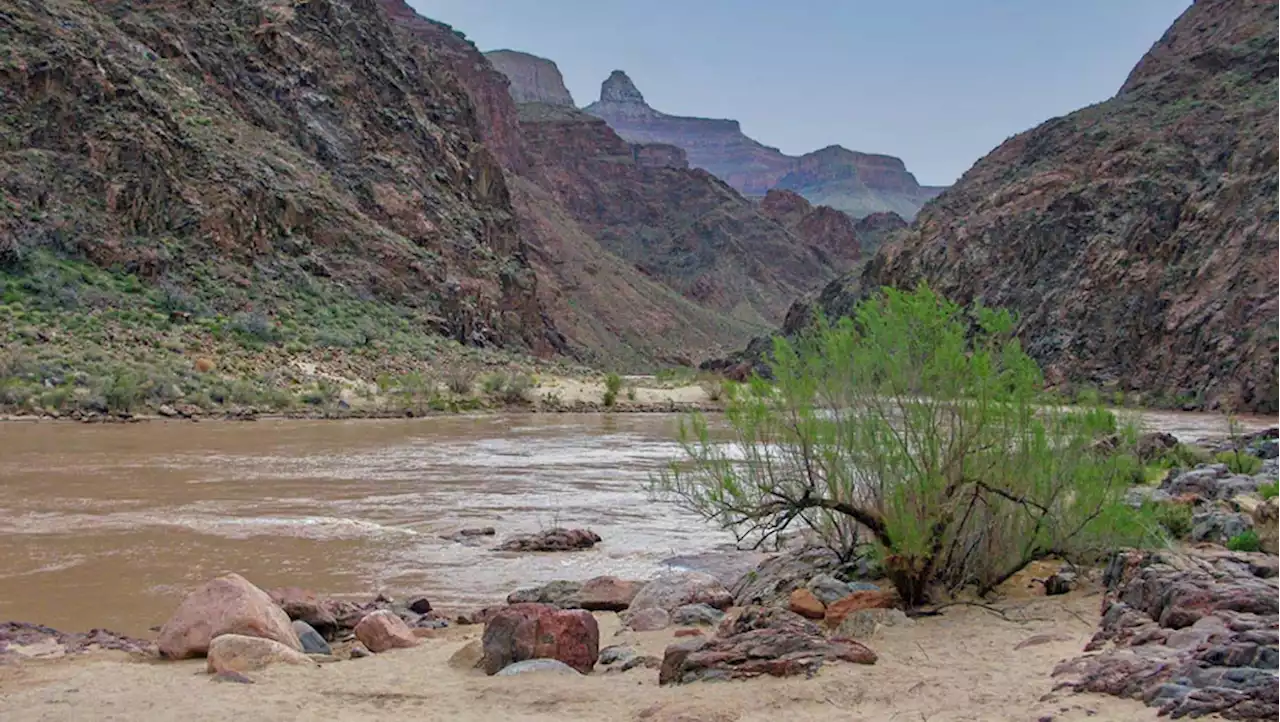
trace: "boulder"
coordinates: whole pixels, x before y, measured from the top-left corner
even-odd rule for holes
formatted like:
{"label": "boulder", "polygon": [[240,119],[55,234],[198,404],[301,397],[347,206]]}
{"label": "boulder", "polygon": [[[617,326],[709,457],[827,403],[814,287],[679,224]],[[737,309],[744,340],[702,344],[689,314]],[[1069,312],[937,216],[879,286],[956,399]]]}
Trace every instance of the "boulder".
{"label": "boulder", "polygon": [[877,591],[861,591],[855,592],[827,606],[824,619],[830,628],[838,628],[848,614],[865,609],[888,608],[893,608],[895,597],[891,592]]}
{"label": "boulder", "polygon": [[644,609],[625,612],[623,616],[623,624],[625,628],[640,632],[655,631],[667,628],[671,623],[670,614],[665,610],[658,608],[653,607]]}
{"label": "boulder", "polygon": [[1225,464],[1201,465],[1192,470],[1172,469],[1159,488],[1174,497],[1185,495],[1194,495],[1210,500],[1226,498],[1222,482],[1232,476]]}
{"label": "boulder", "polygon": [[824,606],[832,603],[852,593],[849,584],[827,574],[818,574],[811,578],[804,587],[807,591]]}
{"label": "boulder", "polygon": [[582,610],[560,610],[549,605],[535,604],[515,604],[497,613],[486,624],[482,639],[483,653],[482,667],[487,674],[493,675],[510,664],[530,659],[557,659],[585,675],[591,671],[599,657],[599,631],[597,623],[590,613]]}
{"label": "boulder", "polygon": [[679,607],[692,604],[704,604],[717,609],[726,609],[732,605],[734,600],[733,596],[718,579],[708,574],[697,572],[669,572],[645,584],[632,600],[629,609],[636,610],[651,608],[663,609],[669,612]]}
{"label": "boulder", "polygon": [[580,672],[562,662],[554,659],[539,658],[521,661],[509,665],[497,672],[495,676],[513,676],[531,673],[546,673],[575,676],[581,676]]}
{"label": "boulder", "polygon": [[379,610],[366,615],[354,628],[355,637],[371,652],[378,653],[400,648],[416,647],[419,642],[413,632],[401,618],[389,610]]}
{"label": "boulder", "polygon": [[602,576],[589,579],[583,583],[576,596],[577,606],[590,611],[622,611],[628,608],[644,584],[640,581],[624,580],[610,576]]}
{"label": "boulder", "polygon": [[623,662],[638,655],[638,652],[632,647],[625,645],[611,645],[600,650],[598,661],[602,665],[610,665]]}
{"label": "boulder", "polygon": [[1253,520],[1250,516],[1215,506],[1210,506],[1197,511],[1193,516],[1190,540],[1194,542],[1212,542],[1224,544],[1232,538],[1252,528]]}
{"label": "boulder", "polygon": [[483,657],[483,646],[480,640],[473,639],[461,647],[451,655],[448,661],[449,666],[457,669],[470,670],[480,668]]}
{"label": "boulder", "polygon": [[304,621],[294,619],[292,626],[300,641],[303,653],[314,654],[331,655],[332,651],[330,645],[317,631]]}
{"label": "boulder", "polygon": [[327,639],[334,639],[338,630],[337,620],[324,601],[309,591],[295,587],[286,587],[270,590],[269,595],[274,602],[283,609],[290,619],[303,621]]}
{"label": "boulder", "polygon": [[1271,555],[1275,555],[1280,552],[1278,524],[1280,520],[1280,499],[1273,497],[1256,505],[1251,512],[1254,527],[1259,537],[1261,550]]}
{"label": "boulder", "polygon": [[727,615],[714,637],[689,639],[666,647],[659,676],[660,684],[680,684],[703,680],[739,679],[767,675],[777,676],[812,675],[825,663],[838,660],[871,665],[876,661],[876,654],[857,641],[835,638],[827,640],[816,625],[788,611],[774,607],[751,606]]}
{"label": "boulder", "polygon": [[793,590],[790,596],[788,607],[790,611],[810,619],[823,619],[826,611],[825,605],[811,590],[804,588]]}
{"label": "boulder", "polygon": [[502,551],[527,552],[556,552],[571,551],[590,548],[601,541],[600,537],[591,530],[554,528],[534,534],[517,536],[507,540],[498,549]]}
{"label": "boulder", "polygon": [[838,556],[828,548],[816,546],[806,546],[797,551],[780,553],[762,562],[739,578],[730,589],[737,605],[744,606],[756,604],[786,606],[791,591],[804,586],[817,575],[829,575],[839,569],[840,563]]}
{"label": "boulder", "polygon": [[563,608],[579,608],[579,594],[583,585],[578,582],[561,580],[557,580],[541,586],[524,588],[514,591],[507,596],[507,604],[513,604],[534,603],[549,604]]}
{"label": "boulder", "polygon": [[206,655],[212,640],[220,635],[233,634],[274,640],[300,653],[302,647],[286,613],[272,601],[271,597],[239,575],[233,573],[216,578],[187,595],[159,632],[157,643],[161,655],[171,659],[182,659]]}
{"label": "boulder", "polygon": [[1280,663],[1280,634],[1276,634],[1279,606],[1274,583],[1256,576],[1254,560],[1264,555],[1229,552],[1211,547],[1180,553],[1168,551],[1116,553],[1104,573],[1103,615],[1096,633],[1085,647],[1086,655],[1061,663],[1054,671],[1059,687],[1140,699],[1173,718],[1219,715],[1228,719],[1275,719],[1280,684],[1274,671]]}
{"label": "boulder", "polygon": [[234,672],[242,673],[263,669],[274,664],[306,665],[315,663],[301,652],[273,640],[236,634],[224,634],[216,637],[211,641],[207,651],[207,671],[212,674],[220,674]]}

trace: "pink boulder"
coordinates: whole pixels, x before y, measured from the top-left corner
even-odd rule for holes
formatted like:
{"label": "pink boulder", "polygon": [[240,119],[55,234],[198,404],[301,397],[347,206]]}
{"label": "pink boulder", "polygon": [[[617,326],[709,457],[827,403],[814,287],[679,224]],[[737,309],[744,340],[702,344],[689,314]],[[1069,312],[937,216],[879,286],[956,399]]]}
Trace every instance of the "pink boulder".
{"label": "pink boulder", "polygon": [[212,640],[220,635],[233,634],[274,640],[293,650],[301,651],[301,644],[286,613],[272,601],[269,595],[239,575],[232,573],[214,579],[187,595],[173,615],[160,630],[157,643],[161,655],[171,659],[182,659],[206,655]]}
{"label": "pink boulder", "polygon": [[379,653],[394,649],[415,647],[419,642],[418,638],[403,620],[390,610],[379,610],[366,615],[354,628],[355,637],[372,652]]}

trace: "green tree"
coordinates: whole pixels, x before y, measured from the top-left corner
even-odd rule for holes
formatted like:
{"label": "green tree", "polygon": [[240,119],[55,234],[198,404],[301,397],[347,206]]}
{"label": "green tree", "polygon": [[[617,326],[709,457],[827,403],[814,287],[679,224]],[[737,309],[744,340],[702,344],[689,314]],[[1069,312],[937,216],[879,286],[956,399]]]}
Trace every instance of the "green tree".
{"label": "green tree", "polygon": [[922,285],[912,293],[887,289],[832,325],[823,319],[797,341],[775,339],[771,383],[759,378],[728,388],[727,441],[711,431],[704,416],[694,414],[680,427],[685,456],[654,479],[654,491],[748,538],[768,539],[795,523],[808,524],[843,553],[873,551],[904,601],[914,606],[926,601],[934,584],[953,590],[972,583],[984,594],[1036,558],[1054,554],[1081,561],[1096,558],[1116,545],[1142,542],[1150,527],[1122,499],[1138,463],[1125,449],[1137,437],[1133,427],[1120,428],[1107,410],[1046,404],[1041,373],[1013,335],[1014,319],[1006,312],[977,307],[965,310]]}

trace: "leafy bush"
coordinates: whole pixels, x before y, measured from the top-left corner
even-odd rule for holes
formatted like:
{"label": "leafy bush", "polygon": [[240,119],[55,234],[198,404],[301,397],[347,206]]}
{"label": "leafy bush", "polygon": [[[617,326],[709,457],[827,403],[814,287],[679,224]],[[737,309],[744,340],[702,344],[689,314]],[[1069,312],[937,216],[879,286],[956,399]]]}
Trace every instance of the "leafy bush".
{"label": "leafy bush", "polygon": [[102,390],[103,399],[108,410],[112,412],[131,412],[140,402],[143,395],[138,378],[134,372],[127,370],[121,370],[111,377],[107,379]]}
{"label": "leafy bush", "polygon": [[[823,318],[800,340],[774,339],[773,385],[761,379],[729,387],[726,408],[731,444],[712,439],[705,417],[694,413],[680,428],[685,457],[653,479],[653,491],[733,530],[741,538],[771,539],[793,523],[807,524],[847,558],[867,538],[903,601],[921,604],[934,582],[953,590],[972,584],[985,594],[1033,560],[1053,554],[1078,562],[1093,562],[1118,546],[1151,542],[1148,524],[1122,500],[1128,484],[1140,472],[1129,450],[1137,439],[1132,425],[1117,428],[1115,416],[1104,409],[1043,405],[1043,382],[1039,370],[1013,336],[1014,319],[1007,313],[976,307],[967,312],[922,286],[912,293],[888,289],[854,309],[854,316],[829,325]],[[1105,450],[1098,443],[1101,437],[1112,437]]]}
{"label": "leafy bush", "polygon": [[1231,472],[1236,474],[1253,475],[1260,471],[1262,464],[1261,459],[1248,453],[1237,450],[1220,452],[1214,459],[1219,463],[1225,464]]}
{"label": "leafy bush", "polygon": [[717,379],[708,379],[701,382],[700,385],[709,400],[715,402],[720,401],[724,395],[725,382]]}
{"label": "leafy bush", "polygon": [[620,375],[610,372],[605,379],[605,391],[603,397],[603,402],[606,407],[611,407],[615,405],[617,399],[617,395],[622,387],[623,381]]}
{"label": "leafy bush", "polygon": [[279,338],[279,333],[269,318],[260,312],[238,313],[230,321],[228,328],[235,333],[243,340],[265,344],[275,343]]}
{"label": "leafy bush", "polygon": [[486,393],[497,398],[504,403],[515,404],[527,402],[527,393],[534,385],[530,376],[522,373],[495,373],[484,378],[481,385]]}
{"label": "leafy bush", "polygon": [[1258,492],[1264,500],[1275,498],[1280,494],[1280,484],[1273,482],[1260,485],[1258,488]]}
{"label": "leafy bush", "polygon": [[1245,552],[1255,552],[1260,550],[1260,540],[1258,535],[1254,530],[1250,529],[1232,537],[1228,540],[1226,545],[1229,550]]}
{"label": "leafy bush", "polygon": [[1192,468],[1200,464],[1211,462],[1212,457],[1208,451],[1199,447],[1182,443],[1178,443],[1172,448],[1166,451],[1159,462],[1171,468]]}
{"label": "leafy bush", "polygon": [[1154,519],[1172,539],[1186,539],[1190,534],[1193,527],[1193,509],[1191,505],[1180,503],[1157,503],[1149,505],[1149,511]]}

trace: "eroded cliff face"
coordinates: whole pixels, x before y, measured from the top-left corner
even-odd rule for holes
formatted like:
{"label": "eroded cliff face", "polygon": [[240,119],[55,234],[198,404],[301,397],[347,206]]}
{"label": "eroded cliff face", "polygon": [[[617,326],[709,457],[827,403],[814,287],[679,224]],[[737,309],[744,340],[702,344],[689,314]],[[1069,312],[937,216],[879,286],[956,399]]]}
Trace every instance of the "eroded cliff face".
{"label": "eroded cliff face", "polygon": [[5,272],[20,275],[33,259],[52,257],[135,273],[146,283],[167,283],[225,313],[248,310],[273,316],[302,312],[313,299],[376,298],[434,319],[441,331],[466,343],[500,344],[550,353],[554,333],[539,311],[535,276],[525,256],[502,167],[480,139],[480,124],[467,93],[434,57],[406,49],[374,0],[319,0],[298,4],[245,0],[173,3],[139,1],[14,0],[5,10],[7,59],[0,71],[0,197],[11,212],[0,217]]}
{"label": "eroded cliff face", "polygon": [[576,107],[556,64],[544,58],[513,50],[498,50],[484,53],[485,58],[492,64],[494,68],[508,78],[510,95],[516,103],[540,103],[572,107]]}
{"label": "eroded cliff face", "polygon": [[602,84],[600,98],[584,110],[605,120],[625,139],[639,143],[669,143],[685,149],[692,165],[709,171],[747,196],[762,196],[772,188],[793,190],[816,204],[825,204],[858,217],[889,210],[911,219],[923,204],[942,189],[920,186],[901,160],[892,156],[858,153],[834,145],[799,157],[788,156],[743,134],[738,121],[666,115],[650,107],[629,77],[617,69]]}
{"label": "eroded cliff face", "polygon": [[[921,279],[954,300],[1008,308],[1020,314],[1019,336],[1053,383],[1139,393],[1146,402],[1188,408],[1219,408],[1274,413],[1277,409],[1277,237],[1277,2],[1262,0],[1197,0],[1139,63],[1115,97],[1016,135],[982,159],[879,252],[860,278],[846,276],[830,284],[817,298],[798,303],[788,315],[788,332],[801,328],[815,305],[833,316],[846,312],[861,295],[883,285],[910,287]],[[759,342],[739,361],[756,359],[764,344]]]}

